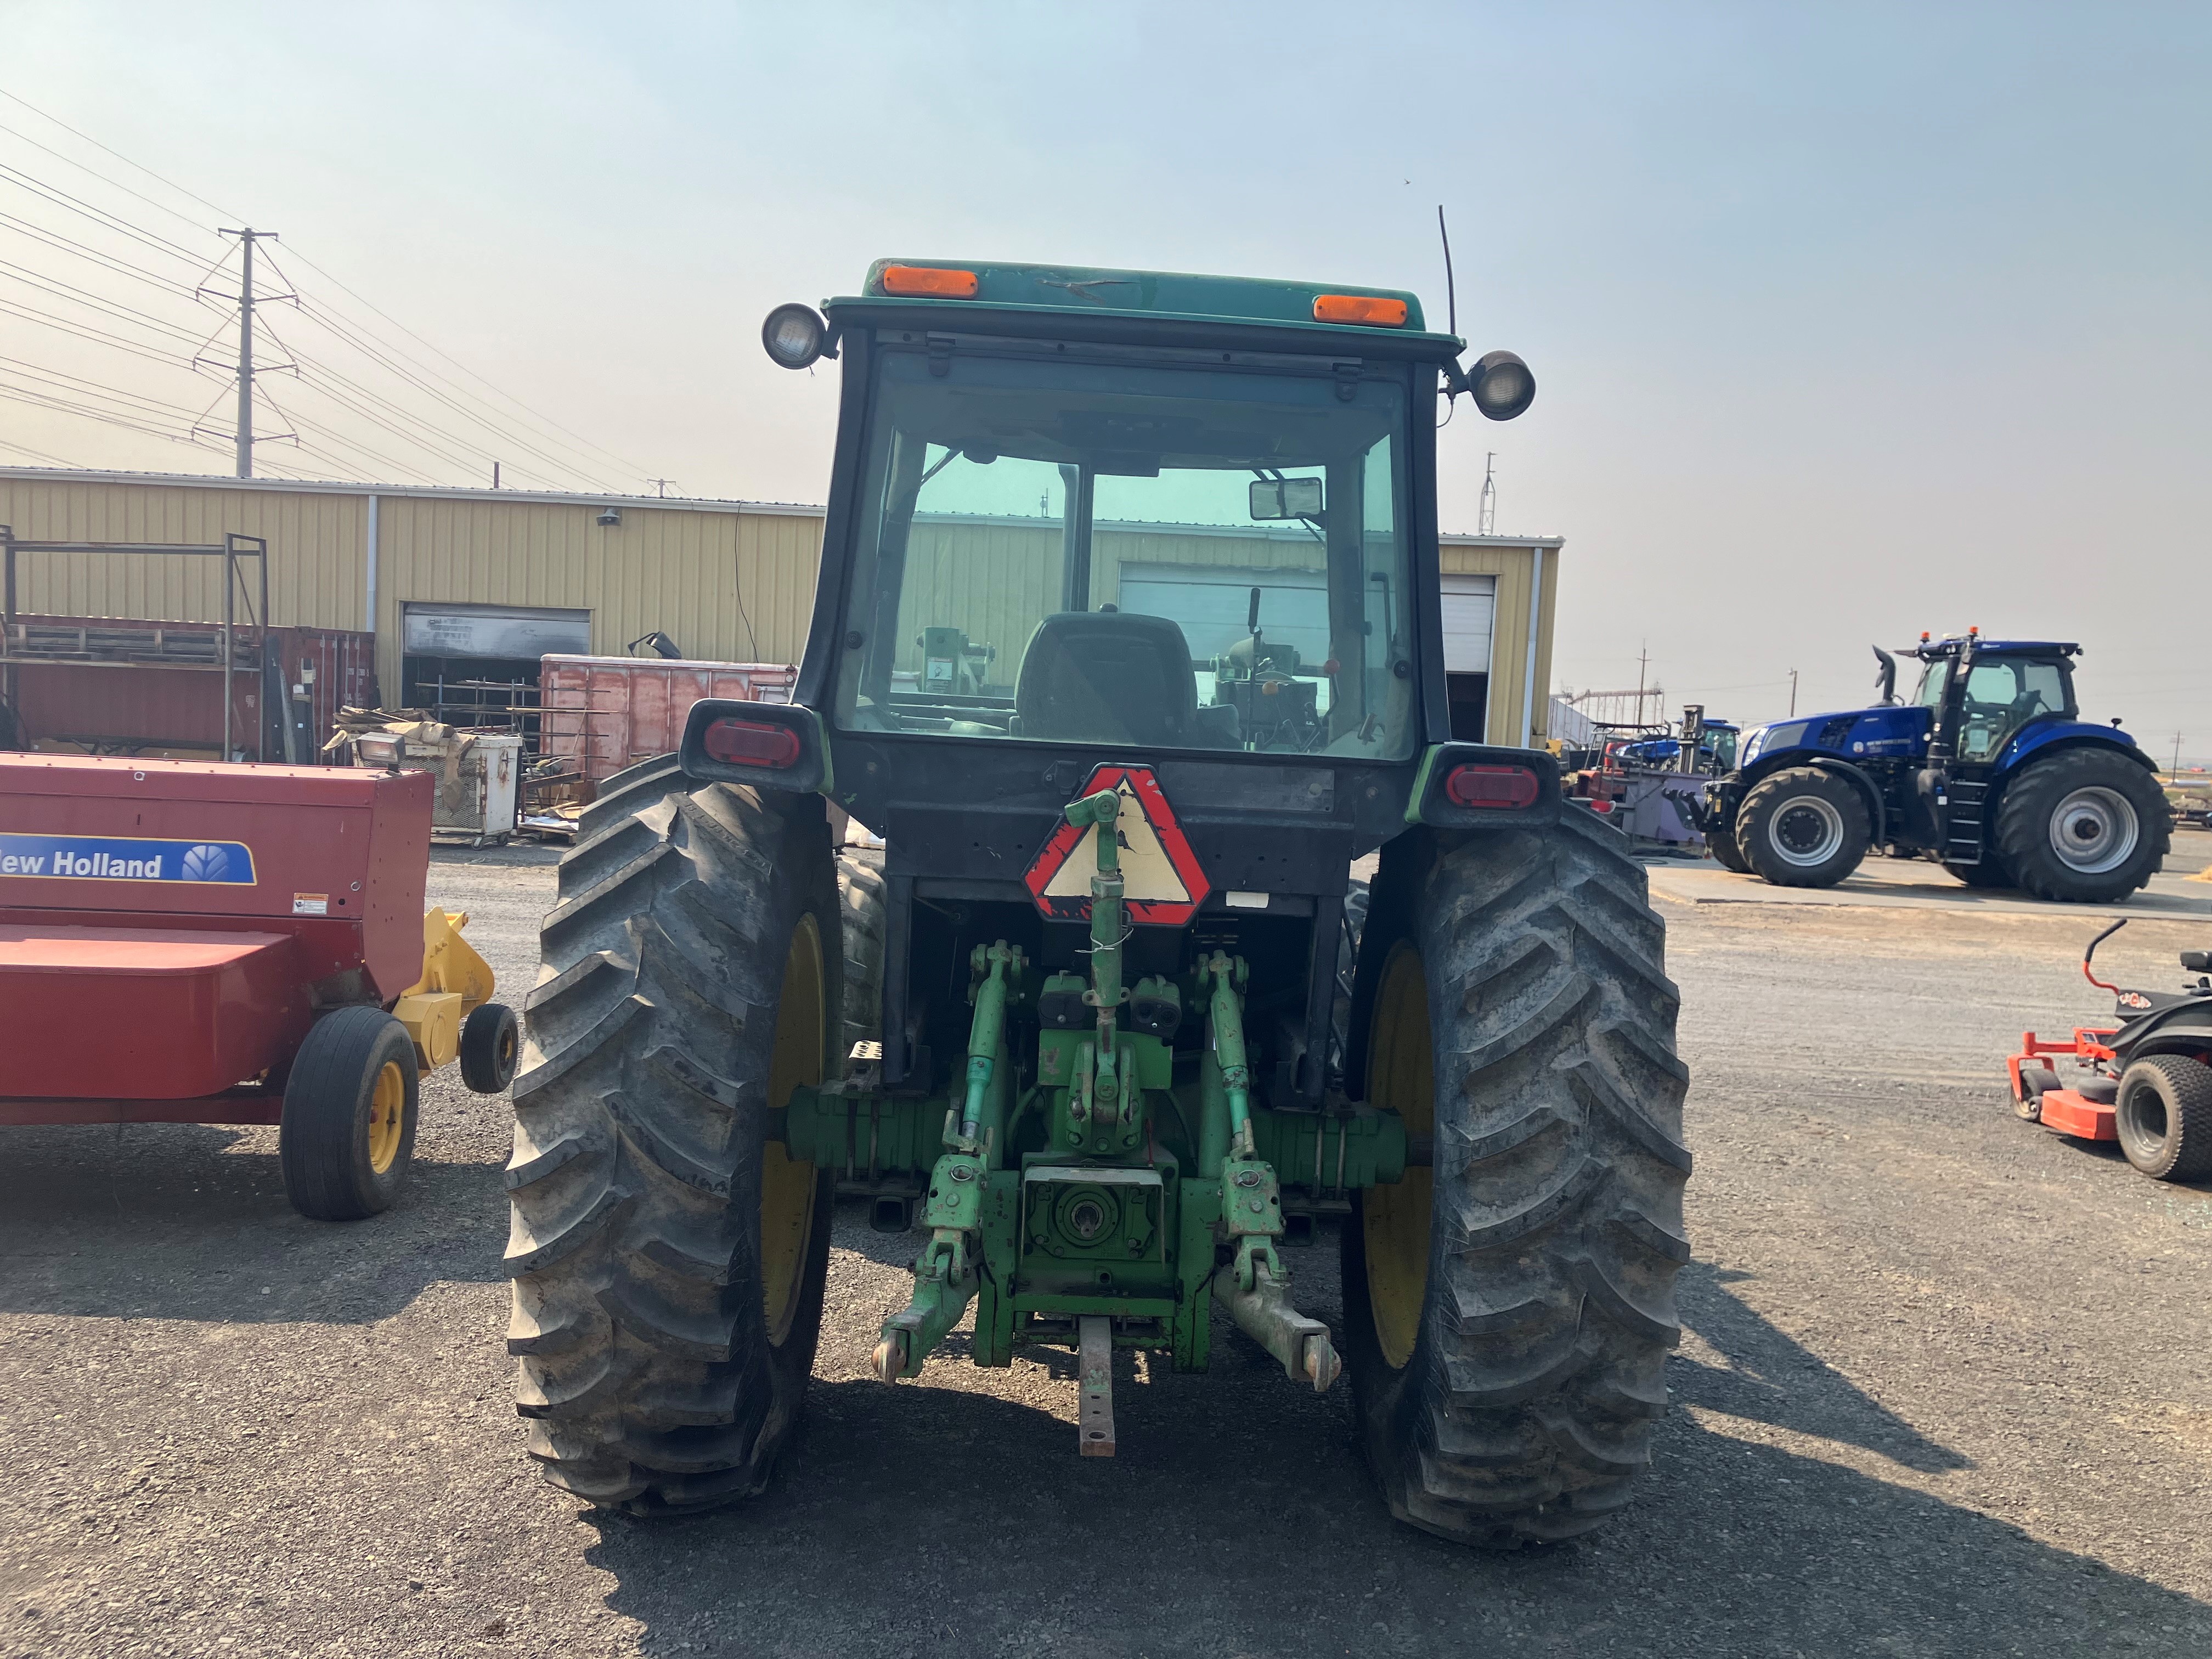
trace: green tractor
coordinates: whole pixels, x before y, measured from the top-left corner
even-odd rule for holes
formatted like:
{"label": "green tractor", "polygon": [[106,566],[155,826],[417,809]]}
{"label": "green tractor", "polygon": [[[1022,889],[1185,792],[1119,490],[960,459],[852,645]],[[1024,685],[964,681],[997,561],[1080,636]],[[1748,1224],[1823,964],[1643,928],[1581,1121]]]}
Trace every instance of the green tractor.
{"label": "green tractor", "polygon": [[[1563,799],[1551,756],[1451,740],[1443,653],[1435,496],[1436,398],[1466,394],[1492,419],[1526,409],[1534,381],[1510,353],[1474,364],[1400,292],[1123,270],[884,261],[854,296],[771,313],[763,343],[785,368],[838,359],[843,388],[816,609],[792,704],[697,703],[679,756],[633,768],[588,808],[544,928],[508,1172],[519,1406],[549,1478],[591,1502],[641,1516],[695,1510],[760,1492],[799,1421],[822,1316],[834,1195],[867,1194],[878,1226],[921,1230],[910,1303],[883,1323],[873,1366],[886,1386],[911,1377],[963,1321],[974,1364],[1004,1368],[1024,1348],[1079,1354],[1078,1452],[1112,1452],[1114,1350],[1199,1371],[1231,1324],[1279,1362],[1288,1386],[1327,1390],[1346,1368],[1371,1462],[1393,1514],[1449,1539],[1502,1547],[1580,1534],[1626,1502],[1666,1404],[1688,1158],[1662,928],[1622,836]],[[1342,1329],[1303,1314],[1286,1259],[1321,1226],[1340,1229]],[[886,838],[882,854],[840,854],[831,805]]]}

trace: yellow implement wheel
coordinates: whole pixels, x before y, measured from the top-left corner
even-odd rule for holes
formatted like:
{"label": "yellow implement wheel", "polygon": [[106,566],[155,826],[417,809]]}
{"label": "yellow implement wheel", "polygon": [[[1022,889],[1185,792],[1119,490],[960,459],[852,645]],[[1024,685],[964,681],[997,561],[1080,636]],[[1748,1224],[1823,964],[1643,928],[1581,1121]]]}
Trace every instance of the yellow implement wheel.
{"label": "yellow implement wheel", "polygon": [[378,1068],[372,1087],[368,1131],[368,1156],[371,1169],[379,1176],[388,1175],[397,1160],[404,1134],[407,1085],[398,1060],[387,1060]]}
{"label": "yellow implement wheel", "polygon": [[288,1194],[301,1214],[322,1220],[354,1220],[378,1212],[393,1203],[410,1162],[419,1101],[418,1069],[414,1045],[403,1022],[378,1007],[356,1006],[334,1010],[316,1020],[294,1059],[284,1088],[279,1143],[280,1162]]}
{"label": "yellow implement wheel", "polygon": [[[770,1340],[780,1346],[790,1334],[804,1278],[819,1181],[815,1165],[787,1158],[781,1142],[768,1142],[763,1148],[760,1224],[763,1309]],[[772,1110],[786,1107],[794,1087],[823,1081],[828,1000],[821,933],[815,916],[806,913],[795,927],[785,965],[768,1097]]]}
{"label": "yellow implement wheel", "polygon": [[[1433,1187],[1431,1168],[1407,1168],[1401,1182],[1373,1188],[1363,1195],[1363,1230],[1369,1302],[1377,1346],[1393,1370],[1404,1368],[1416,1344],[1429,1273]],[[1369,1052],[1367,1099],[1378,1106],[1397,1110],[1410,1138],[1433,1136],[1433,1073],[1426,982],[1418,951],[1410,941],[1400,940],[1387,960],[1376,1003]]]}

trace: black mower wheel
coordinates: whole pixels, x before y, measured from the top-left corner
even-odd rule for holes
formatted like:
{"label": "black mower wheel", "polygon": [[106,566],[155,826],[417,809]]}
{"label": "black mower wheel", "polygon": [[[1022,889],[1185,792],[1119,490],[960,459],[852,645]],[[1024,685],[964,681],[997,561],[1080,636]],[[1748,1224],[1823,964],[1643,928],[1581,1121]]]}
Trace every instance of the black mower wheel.
{"label": "black mower wheel", "polygon": [[2012,1091],[2016,1116],[2028,1121],[2040,1121],[2042,1095],[2062,1087],[2061,1080],[2051,1068],[2038,1065],[2023,1065],[2019,1069],[2019,1081]]}
{"label": "black mower wheel", "polygon": [[2184,1055],[2155,1055],[2135,1061],[2122,1073],[2115,1102],[2116,1128],[2124,1155],[2138,1171],[2156,1180],[2189,1182],[2212,1176],[2212,1067]]}
{"label": "black mower wheel", "polygon": [[2142,887],[2160,867],[2170,847],[2172,815],[2162,790],[2147,767],[2108,747],[2067,749],[2030,762],[2005,787],[1996,816],[1996,846],[2021,889],[2041,898],[2100,903],[2120,899]]}
{"label": "black mower wheel", "polygon": [[761,1491],[799,1419],[821,1320],[831,1206],[827,1173],[791,1160],[768,1133],[794,1085],[834,1076],[838,1035],[839,899],[822,800],[710,784],[690,791],[672,770],[641,773],[603,799],[560,869],[558,901],[543,923],[541,978],[527,999],[523,1072],[515,1082],[516,1151],[506,1174],[514,1213],[506,1265],[514,1282],[508,1348],[518,1356],[517,1410],[531,1422],[529,1449],[552,1482],[592,1503],[644,1516],[708,1508]]}
{"label": "black mower wheel", "polygon": [[1707,848],[1716,862],[1726,869],[1737,873],[1752,873],[1750,866],[1745,859],[1733,828],[1724,828],[1717,825],[1704,833]]}
{"label": "black mower wheel", "polygon": [[1625,1504],[1649,1458],[1651,1423],[1667,1413],[1666,1358],[1680,1337],[1673,1282],[1688,1256],[1681,1199],[1692,1158],[1680,1140],[1686,1070],[1674,1054],[1678,994],[1663,972],[1664,931],[1623,836],[1587,814],[1569,811],[1555,827],[1462,836],[1415,832],[1387,847],[1361,951],[1352,1062],[1370,1101],[1400,1110],[1412,1134],[1429,1137],[1434,1165],[1358,1194],[1342,1249],[1346,1345],[1366,1449],[1394,1516],[1464,1544],[1506,1548],[1587,1532]]}
{"label": "black mower wheel", "polygon": [[1796,887],[1831,887],[1850,874],[1863,860],[1871,839],[1871,820],[1864,799],[1850,781],[1818,768],[1801,767],[1783,769],[1761,781],[1745,796],[1735,828],[1739,848],[1751,871],[1771,884]]}
{"label": "black mower wheel", "polygon": [[502,1004],[484,1003],[471,1012],[463,1024],[458,1057],[465,1085],[474,1092],[489,1095],[502,1092],[513,1081],[520,1051],[518,1020],[512,1009]]}
{"label": "black mower wheel", "polygon": [[299,1212],[313,1219],[336,1221],[361,1219],[387,1209],[396,1199],[411,1159],[419,1110],[419,1076],[416,1050],[404,1024],[380,1007],[351,1006],[329,1012],[314,1023],[294,1058],[284,1087],[279,1141],[280,1164],[288,1196]]}

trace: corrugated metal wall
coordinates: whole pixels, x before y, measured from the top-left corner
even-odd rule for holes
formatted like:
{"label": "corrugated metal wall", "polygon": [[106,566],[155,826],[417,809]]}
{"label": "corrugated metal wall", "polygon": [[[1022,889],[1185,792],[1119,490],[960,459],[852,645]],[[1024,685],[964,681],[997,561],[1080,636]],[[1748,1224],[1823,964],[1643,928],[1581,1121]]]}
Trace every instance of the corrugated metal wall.
{"label": "corrugated metal wall", "polygon": [[[400,683],[400,606],[410,601],[583,608],[592,613],[592,650],[607,655],[654,629],[668,632],[691,659],[795,663],[805,649],[823,525],[820,513],[619,503],[620,526],[599,526],[600,501],[379,493],[378,616],[367,618],[368,494],[11,475],[0,470],[0,520],[25,538],[218,543],[226,531],[268,537],[274,623],[377,632],[379,678],[391,697]],[[221,617],[220,560],[24,556],[17,602],[21,611],[195,621]],[[1495,743],[1518,741],[1526,659],[1532,546],[1498,539],[1445,538],[1442,569],[1498,578],[1488,736]],[[1264,568],[1311,568],[1321,556],[1315,544],[1279,536],[1196,535],[1101,527],[1094,545],[1096,603],[1115,598],[1122,560]],[[964,574],[988,595],[989,642],[1018,653],[1038,618],[1057,605],[1058,526],[1009,526],[990,560]],[[1546,732],[1559,550],[1545,548],[1533,722],[1540,740]],[[942,556],[927,521],[917,525],[912,550],[918,562]]]}
{"label": "corrugated metal wall", "polygon": [[[0,476],[0,520],[23,539],[220,544],[227,532],[267,538],[272,623],[364,631],[367,499],[361,495],[92,481],[63,483]],[[222,613],[222,561],[201,556],[21,556],[16,608],[24,612],[186,621],[219,621]],[[253,600],[252,565],[242,566],[248,586],[240,620]]]}
{"label": "corrugated metal wall", "polygon": [[380,672],[387,688],[398,685],[401,607],[408,602],[528,605],[589,610],[593,653],[618,654],[626,643],[658,629],[672,635],[689,659],[795,663],[803,650],[810,618],[823,522],[820,516],[648,508],[625,502],[617,526],[599,525],[599,504],[383,495],[379,507],[380,552],[378,586]]}
{"label": "corrugated metal wall", "polygon": [[[1440,547],[1441,570],[1447,574],[1486,574],[1496,577],[1495,617],[1486,734],[1492,744],[1518,744],[1528,670],[1528,629],[1535,549],[1530,544],[1511,544],[1489,539],[1476,544],[1446,538]],[[1546,690],[1551,675],[1559,548],[1545,546],[1532,715],[1533,741],[1540,744],[1547,735],[1549,702]]]}

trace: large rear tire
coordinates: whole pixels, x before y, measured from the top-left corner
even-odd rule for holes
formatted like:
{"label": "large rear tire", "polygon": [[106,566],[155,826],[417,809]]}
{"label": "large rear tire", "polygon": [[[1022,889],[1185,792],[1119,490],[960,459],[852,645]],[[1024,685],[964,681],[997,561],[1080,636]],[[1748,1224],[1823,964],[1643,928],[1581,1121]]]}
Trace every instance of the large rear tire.
{"label": "large rear tire", "polygon": [[1673,1052],[1678,994],[1663,972],[1663,923],[1646,902],[1646,879],[1618,834],[1583,813],[1568,811],[1556,827],[1456,837],[1417,832],[1388,847],[1361,954],[1355,1055],[1370,1102],[1400,1110],[1412,1135],[1430,1137],[1434,1165],[1358,1194],[1342,1254],[1346,1346],[1367,1450],[1394,1516],[1467,1544],[1507,1547],[1583,1533],[1622,1505],[1650,1455],[1650,1424],[1668,1409],[1663,1364],[1680,1336],[1673,1282],[1687,1256],[1681,1197],[1692,1158],[1680,1142],[1686,1071]]}
{"label": "large rear tire", "polygon": [[2101,903],[2124,898],[2147,884],[2161,866],[2171,844],[2171,812],[2162,790],[2147,767],[2107,746],[2069,748],[2031,761],[2005,787],[1996,817],[1996,845],[2021,889],[2044,899]]}
{"label": "large rear tire", "polygon": [[1863,860],[1871,839],[1871,818],[1864,799],[1850,780],[1815,767],[1793,767],[1774,773],[1757,784],[1746,794],[1735,826],[1739,848],[1753,872],[1771,884],[1796,887],[1828,887],[1850,875]]}
{"label": "large rear tire", "polygon": [[2116,1131],[2124,1154],[2138,1171],[2157,1180],[2190,1182],[2212,1176],[2212,1070],[2194,1058],[2172,1054],[2151,1056],[2131,1063],[2122,1074],[2115,1099]]}
{"label": "large rear tire", "polygon": [[821,800],[709,785],[687,793],[681,776],[658,762],[611,781],[561,866],[559,901],[542,926],[542,975],[528,998],[523,1071],[514,1083],[515,1152],[506,1176],[514,1208],[507,1265],[514,1282],[509,1349],[519,1356],[517,1409],[531,1421],[530,1449],[553,1482],[593,1503],[642,1516],[703,1509],[761,1491],[798,1420],[820,1324],[831,1206],[826,1174],[788,1159],[769,1131],[793,1086],[835,1074],[840,912]]}
{"label": "large rear tire", "polygon": [[882,992],[886,949],[888,897],[880,868],[881,852],[848,850],[836,854],[836,873],[841,908],[843,965],[840,996],[842,1040],[841,1059],[848,1060],[856,1044],[882,1041]]}

